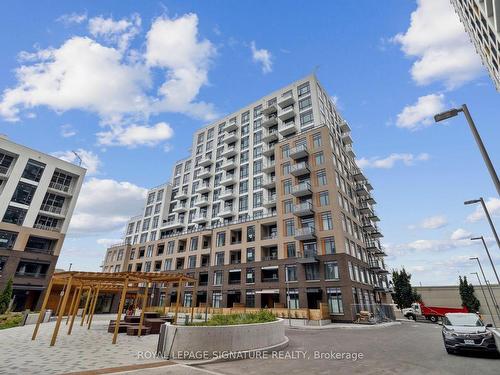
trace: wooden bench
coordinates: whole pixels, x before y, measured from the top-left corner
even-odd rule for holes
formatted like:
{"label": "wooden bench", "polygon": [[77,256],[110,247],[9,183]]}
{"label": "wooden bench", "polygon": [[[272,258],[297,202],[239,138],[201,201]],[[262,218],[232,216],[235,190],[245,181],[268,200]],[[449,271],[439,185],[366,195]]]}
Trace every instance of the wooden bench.
{"label": "wooden bench", "polygon": [[[132,336],[137,336],[138,334],[139,327],[138,325],[136,326],[128,326],[127,329],[127,335]],[[146,326],[142,326],[141,335],[146,335],[150,334],[151,328]]]}
{"label": "wooden bench", "polygon": [[128,323],[137,323],[137,325],[140,321],[140,316],[127,315],[126,317],[125,315],[124,321]]}

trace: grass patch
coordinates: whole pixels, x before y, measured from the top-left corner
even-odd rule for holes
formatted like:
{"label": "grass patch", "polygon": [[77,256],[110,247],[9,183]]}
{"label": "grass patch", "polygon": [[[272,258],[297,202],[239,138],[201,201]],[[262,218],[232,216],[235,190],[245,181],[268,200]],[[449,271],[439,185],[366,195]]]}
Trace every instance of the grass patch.
{"label": "grass patch", "polygon": [[276,321],[276,317],[270,312],[264,310],[259,312],[253,313],[231,314],[224,315],[222,314],[213,315],[211,319],[206,322],[196,322],[188,325],[195,326],[216,326],[231,325],[246,324],[263,323]]}
{"label": "grass patch", "polygon": [[19,325],[21,323],[22,319],[22,314],[20,313],[8,313],[0,315],[0,330],[15,327]]}

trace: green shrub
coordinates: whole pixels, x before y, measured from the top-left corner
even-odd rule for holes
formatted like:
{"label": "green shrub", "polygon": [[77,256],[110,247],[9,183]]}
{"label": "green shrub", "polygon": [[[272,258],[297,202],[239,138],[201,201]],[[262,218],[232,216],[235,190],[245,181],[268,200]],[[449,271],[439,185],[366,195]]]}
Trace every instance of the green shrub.
{"label": "green shrub", "polygon": [[276,317],[270,312],[263,309],[262,311],[255,313],[229,314],[225,315],[220,314],[213,315],[211,319],[206,322],[192,323],[189,325],[198,326],[216,326],[231,325],[246,324],[263,323],[275,321]]}
{"label": "green shrub", "polygon": [[13,281],[10,277],[2,292],[0,295],[0,314],[4,314],[7,310],[9,306],[10,302],[12,298],[12,287]]}
{"label": "green shrub", "polygon": [[21,323],[22,319],[22,313],[6,313],[8,314],[0,315],[0,330],[10,328],[17,326]]}

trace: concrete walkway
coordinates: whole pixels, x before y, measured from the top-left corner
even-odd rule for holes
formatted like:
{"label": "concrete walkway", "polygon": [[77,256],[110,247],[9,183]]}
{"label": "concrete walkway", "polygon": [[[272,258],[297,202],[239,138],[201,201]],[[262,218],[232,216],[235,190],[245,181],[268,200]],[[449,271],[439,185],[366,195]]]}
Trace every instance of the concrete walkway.
{"label": "concrete walkway", "polygon": [[115,319],[110,315],[95,316],[90,331],[85,325],[81,328],[79,318],[75,321],[72,334],[68,337],[65,319],[61,325],[57,341],[54,347],[49,346],[55,322],[41,324],[36,341],[31,341],[34,325],[13,328],[0,331],[0,374],[59,374],[133,365],[147,366],[163,361],[140,354],[146,352],[154,353],[159,335],[148,335],[140,338],[124,334],[120,334],[116,345],[111,344],[112,334],[107,332],[107,327],[110,319]]}
{"label": "concrete walkway", "polygon": [[376,324],[366,324],[344,323],[330,323],[322,325],[308,325],[304,323],[304,320],[296,319],[292,319],[291,322],[285,318],[282,322],[290,329],[298,329],[313,330],[336,329],[340,328],[347,329],[369,329],[389,327],[395,325],[401,324],[401,322],[388,322]]}

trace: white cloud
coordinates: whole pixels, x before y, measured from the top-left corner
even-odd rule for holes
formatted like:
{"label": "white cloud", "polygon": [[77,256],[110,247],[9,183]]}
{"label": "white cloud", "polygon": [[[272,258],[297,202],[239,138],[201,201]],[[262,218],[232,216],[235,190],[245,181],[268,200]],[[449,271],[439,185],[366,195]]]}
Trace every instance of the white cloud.
{"label": "white cloud", "polygon": [[[500,216],[500,199],[498,198],[492,197],[485,200],[485,203],[489,213],[492,217]],[[467,217],[467,221],[471,222],[475,222],[480,220],[485,219],[485,214],[483,208],[481,204],[477,204],[475,211]]]}
{"label": "white cloud", "polygon": [[85,13],[80,14],[75,12],[68,14],[64,14],[57,18],[57,22],[61,22],[67,26],[71,25],[72,24],[80,24],[86,20],[87,18],[87,14]]}
{"label": "white cloud", "polygon": [[62,137],[67,138],[75,136],[77,133],[77,132],[73,127],[72,125],[68,124],[64,124],[60,126],[60,133]]}
{"label": "white cloud", "polygon": [[255,63],[257,63],[261,64],[262,72],[265,74],[269,73],[272,71],[273,59],[272,55],[269,50],[263,49],[257,49],[256,45],[254,41],[253,42],[252,40],[251,45],[252,58]]}
{"label": "white cloud", "polygon": [[411,73],[413,80],[419,85],[425,85],[435,81],[442,81],[448,89],[452,89],[476,78],[482,73],[483,69],[479,58],[449,0],[417,0],[417,8],[411,15],[411,22],[407,31],[396,35],[392,40],[401,45],[401,48],[406,55],[417,59],[412,66]]}
{"label": "white cloud", "polygon": [[[45,106],[59,113],[71,110],[81,110],[97,114],[101,120],[101,125],[108,128],[101,134],[126,132],[126,127],[135,125],[139,121],[147,128],[159,128],[148,124],[149,115],[167,112],[177,112],[208,120],[217,117],[213,105],[196,99],[202,87],[208,84],[208,71],[217,50],[208,39],[200,39],[198,32],[198,18],[196,14],[187,14],[174,19],[163,17],[155,19],[147,35],[145,52],[130,49],[129,42],[138,32],[141,20],[136,14],[126,19],[116,20],[97,17],[90,20],[89,26],[92,37],[74,35],[57,48],[50,47],[33,52],[20,52],[20,65],[16,70],[17,85],[4,90],[0,100],[0,116],[9,121],[19,121],[22,115],[36,107]],[[166,77],[156,86],[152,76]],[[95,37],[102,39],[98,42]]]}
{"label": "white cloud", "polygon": [[129,45],[132,39],[140,32],[141,20],[140,16],[137,14],[133,14],[129,19],[125,18],[116,21],[111,18],[104,18],[100,16],[89,19],[89,32],[95,37],[100,37],[109,42],[116,44],[120,50],[125,50]]}
{"label": "white cloud", "polygon": [[56,152],[52,153],[52,155],[68,162],[77,164],[79,161],[78,157],[82,158],[81,159],[81,166],[87,169],[87,175],[90,176],[99,173],[99,169],[102,164],[97,154],[96,154],[91,151],[85,150],[80,148],[80,149],[73,151],[64,151]]}
{"label": "white cloud", "polygon": [[123,242],[123,239],[104,238],[100,238],[96,240],[96,242],[97,244],[102,245],[107,248],[108,247],[112,246],[110,245],[118,244]]}
{"label": "white cloud", "polygon": [[447,225],[449,223],[448,222],[445,216],[441,215],[435,215],[437,216],[432,216],[424,219],[421,223],[421,227],[425,229],[438,229],[443,227]]}
{"label": "white cloud", "polygon": [[215,114],[211,105],[203,102],[193,102],[202,87],[208,83],[208,70],[212,60],[216,53],[216,49],[210,41],[206,39],[200,40],[198,34],[198,15],[190,13],[175,19],[170,19],[164,16],[156,19],[153,23],[147,35],[145,59],[149,67],[166,69],[166,80],[158,90],[160,96],[153,106],[157,111],[178,111],[187,113],[210,120],[214,118]]}
{"label": "white cloud", "polygon": [[103,234],[122,229],[130,217],[134,215],[142,209],[146,195],[147,189],[138,186],[128,182],[120,182],[110,179],[103,179],[91,178],[83,184],[75,211],[70,224],[69,231],[71,235],[90,235],[103,233]]}
{"label": "white cloud", "polygon": [[430,155],[426,153],[423,153],[416,155],[409,153],[394,153],[384,158],[375,157],[369,158],[361,158],[356,161],[360,168],[374,168],[389,169],[394,167],[397,162],[401,161],[404,165],[409,166],[413,165],[419,161],[426,161],[430,159]]}
{"label": "white cloud", "polygon": [[455,240],[470,239],[470,238],[472,235],[472,233],[462,228],[457,228],[451,235],[451,240]]}
{"label": "white cloud", "polygon": [[396,123],[397,127],[414,130],[427,126],[433,123],[433,116],[438,113],[444,110],[444,94],[431,94],[425,96],[419,97],[415,104],[404,107],[401,113],[397,115],[397,121]]}
{"label": "white cloud", "polygon": [[98,141],[101,145],[114,146],[118,145],[130,147],[134,147],[143,145],[148,146],[154,146],[161,142],[172,138],[174,133],[172,128],[164,122],[161,122],[151,126],[135,125],[130,125],[125,127],[118,125],[112,126],[110,131],[102,132],[98,133]]}

